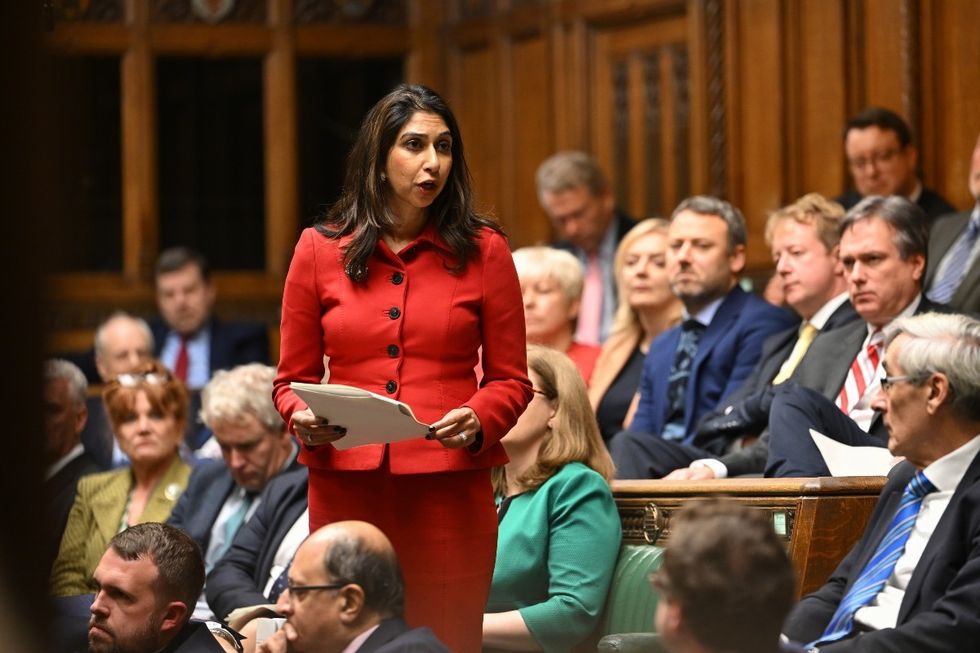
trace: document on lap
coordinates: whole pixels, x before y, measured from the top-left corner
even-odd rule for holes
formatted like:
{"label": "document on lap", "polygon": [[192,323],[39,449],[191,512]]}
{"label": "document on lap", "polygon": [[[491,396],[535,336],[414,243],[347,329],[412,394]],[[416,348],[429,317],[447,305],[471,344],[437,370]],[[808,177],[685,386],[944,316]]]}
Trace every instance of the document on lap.
{"label": "document on lap", "polygon": [[894,457],[887,448],[871,446],[853,446],[842,443],[827,436],[813,429],[809,429],[810,435],[821,454],[832,476],[886,476],[894,463]]}
{"label": "document on lap", "polygon": [[326,418],[330,423],[346,428],[346,435],[332,443],[335,448],[342,450],[361,445],[391,443],[424,436],[429,432],[429,426],[417,420],[408,404],[359,388],[340,384],[315,384],[292,382],[290,387],[307,405],[316,416]]}

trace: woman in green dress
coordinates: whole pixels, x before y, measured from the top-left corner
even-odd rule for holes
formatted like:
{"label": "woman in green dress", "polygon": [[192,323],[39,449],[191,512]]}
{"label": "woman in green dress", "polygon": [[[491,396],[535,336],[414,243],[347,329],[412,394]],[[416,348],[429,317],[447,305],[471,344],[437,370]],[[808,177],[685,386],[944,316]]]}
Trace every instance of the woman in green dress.
{"label": "woman in green dress", "polygon": [[493,472],[494,487],[498,500],[498,549],[491,590],[483,624],[484,650],[545,651],[569,651],[588,638],[597,626],[610,584],[621,541],[620,521],[608,482],[613,476],[613,464],[600,436],[584,383],[574,364],[561,352],[534,345],[528,347],[528,368],[535,395],[530,405],[502,442],[511,462]]}

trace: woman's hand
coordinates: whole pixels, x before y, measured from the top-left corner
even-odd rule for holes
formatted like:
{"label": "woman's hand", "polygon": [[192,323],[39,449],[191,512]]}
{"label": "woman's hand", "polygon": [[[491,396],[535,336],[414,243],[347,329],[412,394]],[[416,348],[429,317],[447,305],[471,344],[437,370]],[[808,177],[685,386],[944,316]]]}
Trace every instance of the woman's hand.
{"label": "woman's hand", "polygon": [[317,416],[309,409],[293,412],[290,421],[290,428],[306,446],[317,446],[333,442],[346,435],[346,427],[330,425],[326,419]]}
{"label": "woman's hand", "polygon": [[472,445],[476,441],[477,435],[482,429],[479,419],[474,411],[468,407],[461,407],[450,411],[442,418],[431,425],[432,432],[426,438],[431,439],[436,439],[446,448],[454,449]]}

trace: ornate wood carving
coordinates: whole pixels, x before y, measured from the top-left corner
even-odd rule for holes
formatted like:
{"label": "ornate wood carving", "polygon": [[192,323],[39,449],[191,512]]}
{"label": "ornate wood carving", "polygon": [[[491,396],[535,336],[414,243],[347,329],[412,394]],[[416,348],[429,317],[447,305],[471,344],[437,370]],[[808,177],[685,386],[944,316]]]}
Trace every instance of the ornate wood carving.
{"label": "ornate wood carving", "polygon": [[[154,0],[150,18],[153,23],[230,24],[265,24],[267,17],[267,0]],[[206,15],[213,15],[214,19],[207,19]],[[200,4],[199,8],[195,8],[194,3]]]}
{"label": "ornate wood carving", "polygon": [[708,84],[707,90],[709,109],[708,125],[709,129],[709,173],[710,193],[719,197],[726,196],[727,185],[726,181],[727,171],[727,145],[725,131],[726,105],[724,69],[724,38],[722,5],[721,0],[708,0],[705,4],[705,15],[707,26],[707,62]]}
{"label": "ornate wood carving", "polygon": [[614,156],[613,170],[611,171],[613,188],[618,206],[628,206],[628,186],[629,176],[627,167],[629,142],[629,86],[627,61],[619,60],[613,64],[612,79],[613,94],[612,103],[612,136],[613,140],[612,149]]}
{"label": "ornate wood carving", "polygon": [[900,38],[902,62],[902,102],[904,112],[910,124],[917,127],[920,123],[920,99],[921,85],[919,81],[920,41],[919,13],[918,4],[910,0],[901,0],[901,25]]}
{"label": "ornate wood carving", "polygon": [[663,110],[661,88],[663,81],[660,76],[659,56],[662,49],[659,48],[643,57],[644,99],[644,125],[643,146],[645,150],[646,184],[645,211],[642,217],[663,211],[662,166],[662,134],[661,123]]}
{"label": "ornate wood carving", "polygon": [[407,21],[407,13],[406,0],[295,0],[294,16],[296,24],[337,23],[365,23],[395,25],[405,25]]}
{"label": "ornate wood carving", "polygon": [[[672,69],[675,92],[675,102],[674,107],[675,148],[673,154],[676,165],[676,198],[684,198],[690,195],[691,180],[690,131],[691,118],[690,97],[690,71],[688,50],[685,43],[676,43],[668,46],[670,51],[673,65]],[[663,207],[665,214],[674,207]]]}
{"label": "ornate wood carving", "polygon": [[44,5],[44,10],[47,15],[49,24],[79,22],[106,23],[122,21],[124,17],[123,0],[45,0]]}

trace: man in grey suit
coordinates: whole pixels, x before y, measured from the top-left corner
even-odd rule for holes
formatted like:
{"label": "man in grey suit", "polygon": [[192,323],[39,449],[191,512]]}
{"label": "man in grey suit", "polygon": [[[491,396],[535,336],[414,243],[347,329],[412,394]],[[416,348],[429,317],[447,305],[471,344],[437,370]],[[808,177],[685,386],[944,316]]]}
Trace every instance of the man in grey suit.
{"label": "man in grey suit", "polygon": [[948,304],[955,309],[969,313],[980,313],[980,168],[980,134],[972,154],[968,187],[976,202],[972,210],[955,214],[938,221],[932,227],[930,235],[928,263],[926,278],[927,295],[931,300]]}
{"label": "man in grey suit", "polygon": [[769,418],[769,446],[766,476],[829,476],[830,472],[809,433],[811,428],[847,444],[885,447],[888,436],[871,401],[877,395],[884,372],[881,362],[885,328],[898,318],[933,311],[949,311],[946,307],[933,303],[921,294],[927,245],[926,229],[921,209],[905,198],[872,196],[864,199],[847,214],[841,224],[840,253],[852,303],[862,320],[839,329],[833,337],[818,339],[808,353],[808,359],[796,372],[790,382],[774,390]]}

